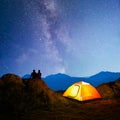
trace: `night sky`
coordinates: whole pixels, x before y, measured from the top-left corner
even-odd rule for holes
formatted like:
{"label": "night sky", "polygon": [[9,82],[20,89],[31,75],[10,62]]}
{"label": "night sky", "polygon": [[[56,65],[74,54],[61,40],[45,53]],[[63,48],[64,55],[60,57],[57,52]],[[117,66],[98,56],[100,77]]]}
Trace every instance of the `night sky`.
{"label": "night sky", "polygon": [[22,76],[28,73],[31,73],[34,68],[36,70],[40,69],[44,77],[50,74],[63,73],[73,76],[89,76],[97,73],[101,71],[105,71],[120,72],[120,9],[120,0],[0,0],[0,76],[6,73],[14,73]]}

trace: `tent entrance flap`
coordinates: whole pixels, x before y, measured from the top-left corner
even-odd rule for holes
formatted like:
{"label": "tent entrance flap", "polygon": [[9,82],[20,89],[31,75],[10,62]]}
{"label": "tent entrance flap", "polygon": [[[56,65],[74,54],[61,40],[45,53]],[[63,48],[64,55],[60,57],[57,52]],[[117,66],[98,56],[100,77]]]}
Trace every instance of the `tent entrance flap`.
{"label": "tent entrance flap", "polygon": [[69,97],[76,97],[77,96],[79,92],[80,86],[76,85],[75,85],[73,89],[72,88],[69,94]]}

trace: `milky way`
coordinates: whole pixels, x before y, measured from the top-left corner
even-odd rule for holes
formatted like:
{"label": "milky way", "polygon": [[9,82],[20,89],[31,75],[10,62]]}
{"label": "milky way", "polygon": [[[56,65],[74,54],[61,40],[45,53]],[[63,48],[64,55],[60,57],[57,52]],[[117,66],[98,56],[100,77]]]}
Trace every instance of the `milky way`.
{"label": "milky way", "polygon": [[[17,14],[19,18],[16,18],[17,17],[13,15],[13,20],[14,18],[17,20],[15,21],[10,21],[16,26],[11,26],[13,33],[10,32],[10,34],[14,35],[15,38],[12,38],[12,40],[13,48],[11,45],[9,49],[17,49],[17,53],[11,52],[10,51],[10,56],[14,56],[16,57],[11,57],[9,58],[14,59],[12,63],[10,64],[17,66],[15,69],[21,69],[20,65],[24,65],[25,68],[22,69],[32,69],[42,69],[47,72],[45,74],[49,71],[52,73],[59,72],[65,72],[65,68],[63,54],[64,52],[64,55],[72,50],[70,47],[71,45],[71,40],[69,36],[69,32],[65,23],[64,19],[62,15],[62,10],[59,5],[58,5],[56,0],[27,0],[23,0],[19,5],[21,10],[16,11],[21,13]],[[3,68],[4,70],[6,66],[6,70],[11,71],[9,67],[8,63],[2,62],[4,63]],[[11,3],[9,0],[9,6],[15,5],[19,3],[15,2],[13,5],[13,0]],[[7,1],[3,3],[8,5]],[[5,42],[9,43],[10,41],[9,39],[8,42],[4,40]],[[15,41],[14,43],[13,39],[17,39]],[[9,45],[4,44],[5,46],[9,46]],[[10,14],[14,11],[12,11],[8,14]],[[17,40],[19,42],[15,43]],[[11,8],[7,8],[8,10]],[[12,8],[17,7],[15,6]],[[8,20],[10,19],[9,17]],[[19,28],[16,27],[21,27]],[[0,38],[3,39],[5,38]]]}
{"label": "milky way", "polygon": [[[27,4],[27,6],[26,10],[29,14],[32,21],[33,28],[34,32],[34,38],[35,36],[37,41],[35,41],[35,37],[33,40],[37,43],[37,46],[39,43],[40,47],[37,51],[40,52],[45,55],[42,57],[46,57],[42,60],[45,61],[46,61],[46,69],[51,69],[51,72],[65,72],[65,68],[63,56],[63,51],[65,56],[66,52],[68,52],[72,50],[70,46],[71,39],[70,38],[68,34],[67,28],[65,24],[65,22],[61,14],[62,11],[60,6],[57,4],[57,0],[40,0],[42,1],[36,0],[34,0],[29,3],[27,0],[25,3],[25,8]],[[40,49],[44,49],[42,53]],[[49,63],[49,64],[47,63],[48,61]],[[40,58],[41,60],[41,55]],[[32,15],[31,13],[32,11]]]}
{"label": "milky way", "polygon": [[18,74],[22,76],[23,75],[29,73],[34,69],[38,70],[39,69],[41,70],[44,76],[51,74],[60,72],[68,74],[74,76],[88,76],[96,73],[102,71],[120,71],[120,63],[119,61],[120,57],[119,53],[120,49],[119,47],[120,41],[120,7],[119,0],[100,0],[102,1],[94,0],[32,0],[0,0],[0,75],[4,74],[9,72]]}

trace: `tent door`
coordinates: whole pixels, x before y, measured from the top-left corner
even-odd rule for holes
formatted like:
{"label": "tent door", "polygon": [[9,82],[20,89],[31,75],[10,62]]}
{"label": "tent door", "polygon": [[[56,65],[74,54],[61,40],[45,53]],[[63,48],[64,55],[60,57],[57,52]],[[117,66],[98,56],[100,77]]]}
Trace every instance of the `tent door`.
{"label": "tent door", "polygon": [[69,95],[71,97],[76,97],[78,95],[80,88],[80,86],[76,85],[72,88],[72,89]]}

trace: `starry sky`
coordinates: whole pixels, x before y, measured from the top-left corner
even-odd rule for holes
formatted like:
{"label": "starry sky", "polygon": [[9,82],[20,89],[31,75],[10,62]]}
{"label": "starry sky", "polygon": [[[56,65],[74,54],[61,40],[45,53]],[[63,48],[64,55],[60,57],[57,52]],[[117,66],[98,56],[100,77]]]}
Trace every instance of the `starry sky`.
{"label": "starry sky", "polygon": [[0,76],[6,73],[14,73],[22,76],[28,73],[31,73],[34,68],[36,70],[40,69],[43,76],[59,73],[63,73],[67,74],[71,76],[89,76],[97,73],[101,71],[105,71],[120,72],[120,55],[119,53],[120,49],[119,44],[120,46],[120,0],[0,0]]}

